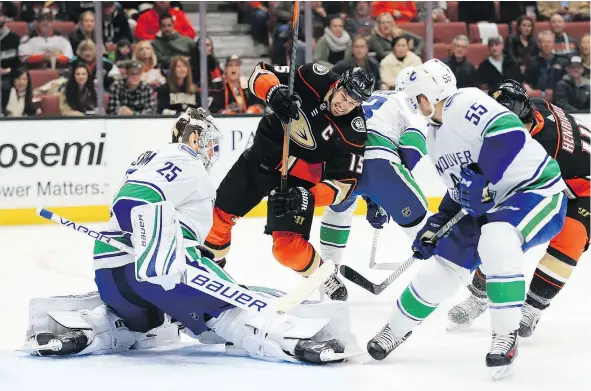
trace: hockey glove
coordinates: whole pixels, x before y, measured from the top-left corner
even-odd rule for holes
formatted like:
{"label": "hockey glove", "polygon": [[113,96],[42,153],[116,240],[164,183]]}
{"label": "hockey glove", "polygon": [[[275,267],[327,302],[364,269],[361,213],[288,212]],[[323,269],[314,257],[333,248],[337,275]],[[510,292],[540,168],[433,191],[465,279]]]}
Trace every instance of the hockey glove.
{"label": "hockey glove", "polygon": [[442,213],[436,213],[428,218],[422,229],[417,232],[417,235],[413,243],[412,248],[414,252],[413,257],[420,259],[428,259],[433,256],[436,245],[436,243],[433,243],[433,239],[438,230],[449,220],[449,217]]}
{"label": "hockey glove", "polygon": [[299,117],[298,109],[301,105],[301,99],[298,94],[294,92],[290,97],[289,90],[286,85],[279,84],[271,88],[267,95],[267,103],[274,113],[282,122],[286,124],[293,119],[293,120],[297,120]]}
{"label": "hockey glove", "polygon": [[370,197],[363,197],[367,204],[367,210],[366,219],[373,228],[378,229],[382,229],[385,223],[389,222],[390,215],[380,206],[369,198]]}
{"label": "hockey glove", "polygon": [[489,182],[487,180],[481,173],[476,164],[471,164],[461,169],[460,180],[457,185],[459,203],[466,211],[470,215],[474,217],[478,217],[483,215],[495,205],[492,197],[495,194],[489,194],[488,186]]}
{"label": "hockey glove", "polygon": [[297,187],[295,188],[289,188],[287,192],[281,192],[279,188],[272,190],[268,198],[268,201],[276,217],[282,217],[289,213],[295,214],[305,212],[310,208],[314,208],[314,195],[303,187]]}

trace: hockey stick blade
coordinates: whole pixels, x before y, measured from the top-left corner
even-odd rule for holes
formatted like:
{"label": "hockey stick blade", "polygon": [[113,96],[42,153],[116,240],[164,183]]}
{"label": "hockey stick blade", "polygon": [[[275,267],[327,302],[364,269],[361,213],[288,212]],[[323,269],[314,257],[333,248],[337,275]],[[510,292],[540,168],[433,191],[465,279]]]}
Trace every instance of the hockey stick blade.
{"label": "hockey stick blade", "polygon": [[378,270],[395,270],[399,267],[400,267],[402,263],[395,262],[397,263],[375,263],[371,269]]}
{"label": "hockey stick blade", "polygon": [[[350,267],[342,264],[339,269],[340,273],[347,279],[367,290],[377,296],[403,273],[415,262],[416,258],[411,257],[399,267],[385,280],[380,284],[375,284]],[[432,239],[432,243],[436,243],[450,231],[467,213],[466,211],[462,209],[437,231]]]}
{"label": "hockey stick blade", "polygon": [[385,289],[414,263],[416,259],[411,257],[395,270],[396,271],[380,284],[375,284],[349,266],[345,265],[341,265],[339,269],[341,274],[347,279],[375,295],[379,295]]}

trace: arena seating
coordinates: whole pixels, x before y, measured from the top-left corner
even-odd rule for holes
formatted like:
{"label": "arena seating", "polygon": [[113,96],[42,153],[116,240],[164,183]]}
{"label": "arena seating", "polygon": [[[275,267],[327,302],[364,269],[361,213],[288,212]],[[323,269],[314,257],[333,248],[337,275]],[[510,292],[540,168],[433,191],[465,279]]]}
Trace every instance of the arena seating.
{"label": "arena seating", "polygon": [[462,22],[451,22],[447,23],[434,23],[434,43],[450,43],[455,36],[462,34],[467,35],[466,23]]}
{"label": "arena seating", "polygon": [[6,22],[6,26],[13,32],[22,38],[24,36],[28,34],[28,25],[26,22],[16,21],[8,21],[10,22]]}
{"label": "arena seating", "polygon": [[[468,28],[470,43],[482,43],[482,40],[480,36],[480,31],[477,24],[469,24]],[[506,39],[509,35],[509,26],[506,24],[497,24],[497,28],[499,35]]]}
{"label": "arena seating", "polygon": [[56,70],[46,69],[40,69],[38,70],[29,70],[29,74],[31,79],[31,86],[33,90],[41,86],[50,81],[58,78],[60,76]]}

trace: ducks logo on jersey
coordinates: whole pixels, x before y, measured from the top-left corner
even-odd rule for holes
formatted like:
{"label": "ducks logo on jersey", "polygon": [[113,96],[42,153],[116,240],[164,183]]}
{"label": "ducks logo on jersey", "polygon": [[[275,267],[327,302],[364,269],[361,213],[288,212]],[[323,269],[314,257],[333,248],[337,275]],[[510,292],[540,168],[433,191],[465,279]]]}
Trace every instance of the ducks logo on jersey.
{"label": "ducks logo on jersey", "polygon": [[312,132],[310,128],[310,124],[307,118],[302,109],[299,109],[299,119],[291,121],[291,128],[290,137],[295,143],[303,148],[307,149],[312,150],[316,149],[317,145],[316,141],[313,136]]}

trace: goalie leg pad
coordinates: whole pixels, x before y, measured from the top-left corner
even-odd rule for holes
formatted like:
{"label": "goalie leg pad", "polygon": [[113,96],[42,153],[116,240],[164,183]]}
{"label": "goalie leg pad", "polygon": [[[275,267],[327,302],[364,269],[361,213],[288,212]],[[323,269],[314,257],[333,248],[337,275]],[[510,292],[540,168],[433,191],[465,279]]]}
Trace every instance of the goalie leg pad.
{"label": "goalie leg pad", "polygon": [[[321,342],[330,341],[349,342],[353,343],[355,339],[350,329],[349,314],[347,307],[342,303],[324,303],[307,301],[291,309],[289,314],[277,315],[270,318],[237,309],[228,310],[216,318],[209,320],[207,324],[215,333],[234,345],[227,351],[234,356],[237,351],[254,358],[270,361],[280,361],[299,362],[294,356],[296,352],[298,343],[302,341],[312,341]],[[266,297],[282,297],[284,293],[275,289],[256,287],[248,288]]]}
{"label": "goalie leg pad", "polygon": [[293,356],[297,343],[302,339],[311,339],[323,329],[329,322],[328,318],[305,319],[286,314],[269,317],[265,317],[236,308],[223,312],[218,318],[213,318],[206,323],[212,329],[220,336],[233,344],[237,348],[243,349],[250,357],[270,361],[281,361],[298,362]]}
{"label": "goalie leg pad", "polygon": [[178,285],[173,290],[165,291],[158,285],[137,281],[135,277],[135,267],[132,263],[118,268],[96,270],[96,280],[102,300],[111,307],[123,318],[130,330],[144,333],[163,324],[165,312],[191,331],[194,335],[198,335],[207,330],[204,321],[204,314],[208,314],[214,317],[231,306],[226,302],[182,284]]}
{"label": "goalie leg pad", "polygon": [[55,322],[53,318],[48,314],[52,311],[76,311],[86,309],[93,309],[103,304],[98,293],[99,292],[92,292],[82,295],[56,296],[40,298],[34,298],[29,301],[29,321],[26,336],[28,340],[40,332],[48,332],[60,334],[69,330]]}
{"label": "goalie leg pad", "polygon": [[165,290],[169,290],[181,282],[182,277],[186,269],[182,234],[180,224],[176,216],[174,206],[168,201],[150,203],[134,207],[131,211],[131,220],[133,232],[132,241],[135,252],[136,278],[140,281],[148,281],[162,286]]}

